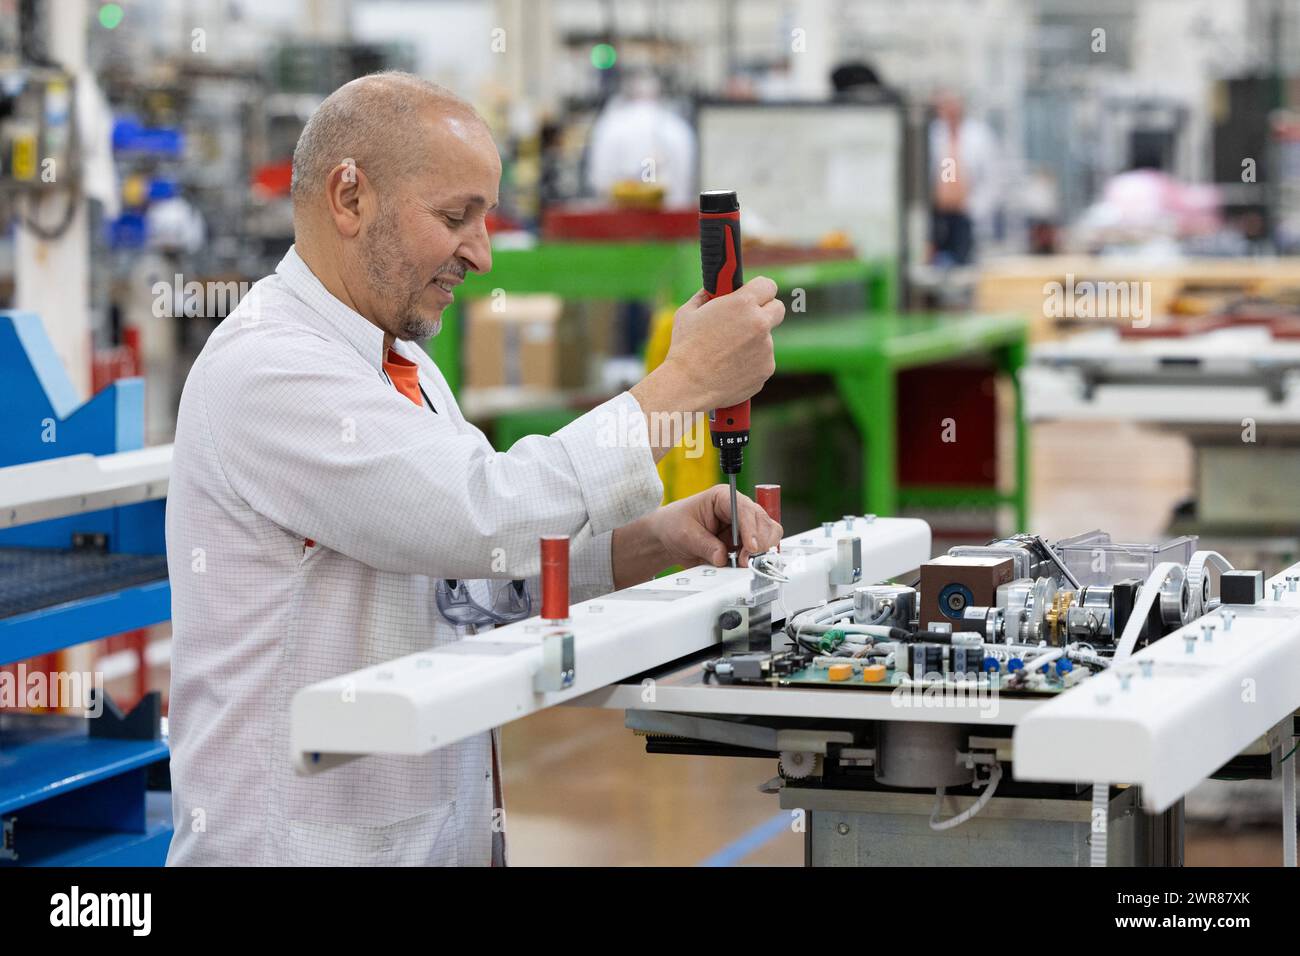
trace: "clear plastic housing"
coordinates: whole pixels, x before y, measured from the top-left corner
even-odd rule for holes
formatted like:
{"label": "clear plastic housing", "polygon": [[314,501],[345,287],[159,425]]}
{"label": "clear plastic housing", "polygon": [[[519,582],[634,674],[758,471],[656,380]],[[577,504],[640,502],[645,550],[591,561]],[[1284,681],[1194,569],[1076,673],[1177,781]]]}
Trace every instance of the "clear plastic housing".
{"label": "clear plastic housing", "polygon": [[1186,565],[1195,551],[1198,539],[1195,535],[1177,537],[1158,545],[1150,544],[1114,542],[1108,533],[1096,529],[1057,542],[1054,547],[1066,566],[1082,585],[1108,585],[1130,578],[1144,580],[1158,563],[1171,561]]}

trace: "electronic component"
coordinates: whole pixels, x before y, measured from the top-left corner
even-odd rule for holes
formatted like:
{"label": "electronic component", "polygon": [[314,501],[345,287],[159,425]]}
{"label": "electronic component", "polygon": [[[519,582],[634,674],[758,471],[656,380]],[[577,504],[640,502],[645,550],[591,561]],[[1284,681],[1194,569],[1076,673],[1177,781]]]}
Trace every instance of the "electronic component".
{"label": "electronic component", "polygon": [[913,680],[920,681],[937,677],[943,677],[947,671],[947,662],[949,647],[945,645],[928,643],[919,643],[912,646],[911,650],[912,676]]}
{"label": "electronic component", "polygon": [[909,627],[916,618],[917,592],[914,588],[898,585],[867,585],[854,589],[854,622],[860,624],[879,624],[902,627]]}
{"label": "electronic component", "polygon": [[1014,561],[1009,558],[993,556],[954,556],[950,554],[933,559],[920,566],[920,625],[926,628],[942,623],[950,624],[953,630],[984,630],[977,622],[968,623],[963,614],[968,607],[994,605],[999,587],[1012,581]]}
{"label": "electronic component", "polygon": [[1221,604],[1247,605],[1258,603],[1264,597],[1264,575],[1262,571],[1250,570],[1230,570],[1222,573],[1219,583]]}

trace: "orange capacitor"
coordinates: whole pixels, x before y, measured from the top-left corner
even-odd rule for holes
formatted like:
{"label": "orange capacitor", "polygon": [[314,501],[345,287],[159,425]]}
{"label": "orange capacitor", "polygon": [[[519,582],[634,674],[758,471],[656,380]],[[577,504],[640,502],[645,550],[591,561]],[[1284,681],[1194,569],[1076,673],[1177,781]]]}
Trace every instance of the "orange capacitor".
{"label": "orange capacitor", "polygon": [[828,667],[828,678],[832,681],[845,681],[851,679],[853,670],[851,664],[833,664]]}
{"label": "orange capacitor", "polygon": [[884,682],[886,674],[886,666],[879,664],[869,665],[863,667],[863,676],[864,682],[873,683]]}
{"label": "orange capacitor", "polygon": [[540,538],[541,554],[542,618],[547,621],[565,621],[569,616],[569,535],[550,535]]}

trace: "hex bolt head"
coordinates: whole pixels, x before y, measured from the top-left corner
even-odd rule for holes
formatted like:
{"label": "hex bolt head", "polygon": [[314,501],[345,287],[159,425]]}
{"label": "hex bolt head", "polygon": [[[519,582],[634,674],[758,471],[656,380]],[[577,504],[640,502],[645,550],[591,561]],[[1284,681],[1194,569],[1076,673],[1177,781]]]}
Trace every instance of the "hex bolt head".
{"label": "hex bolt head", "polygon": [[1237,613],[1227,608],[1220,609],[1220,616],[1223,622],[1223,630],[1226,632],[1231,630],[1233,622]]}
{"label": "hex bolt head", "polygon": [[1214,627],[1212,623],[1206,622],[1201,625],[1202,635],[1203,639],[1208,643],[1213,641],[1213,635]]}
{"label": "hex bolt head", "polygon": [[1139,662],[1144,678],[1149,678],[1153,676],[1154,661],[1148,659],[1144,659]]}
{"label": "hex bolt head", "polygon": [[1121,690],[1126,691],[1130,689],[1131,674],[1127,673],[1121,673],[1117,675],[1120,684]]}
{"label": "hex bolt head", "polygon": [[1297,589],[1297,585],[1298,575],[1287,575],[1285,579],[1287,583],[1287,590],[1294,593]]}
{"label": "hex bolt head", "polygon": [[[855,518],[855,516],[851,515],[844,515],[843,520],[847,529],[852,530]],[[1294,590],[1294,586],[1292,589]]]}
{"label": "hex bolt head", "polygon": [[825,537],[830,538],[832,535],[834,526],[834,522],[823,522],[822,525]]}
{"label": "hex bolt head", "polygon": [[1280,601],[1283,586],[1281,582],[1274,582],[1272,586],[1273,594],[1273,601]]}
{"label": "hex bolt head", "polygon": [[1189,633],[1184,636],[1186,651],[1186,653],[1190,654],[1194,652],[1197,638],[1194,633]]}
{"label": "hex bolt head", "polygon": [[841,835],[847,835],[850,831],[850,826],[846,823],[842,822],[837,825],[837,832]]}

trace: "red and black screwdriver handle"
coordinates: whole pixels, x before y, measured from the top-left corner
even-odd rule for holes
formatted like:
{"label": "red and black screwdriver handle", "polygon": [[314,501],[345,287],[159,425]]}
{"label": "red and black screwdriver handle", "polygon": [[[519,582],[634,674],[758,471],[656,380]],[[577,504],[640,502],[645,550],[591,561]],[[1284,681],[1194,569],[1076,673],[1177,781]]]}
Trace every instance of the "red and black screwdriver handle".
{"label": "red and black screwdriver handle", "polygon": [[[699,220],[700,248],[704,290],[710,298],[731,293],[743,285],[739,204],[736,192],[729,190],[711,190],[700,193]],[[711,411],[709,419],[713,445],[718,448],[721,468],[725,475],[739,474],[743,463],[743,450],[749,439],[750,415],[750,401],[746,400],[740,404]]]}

